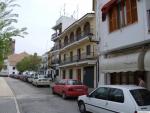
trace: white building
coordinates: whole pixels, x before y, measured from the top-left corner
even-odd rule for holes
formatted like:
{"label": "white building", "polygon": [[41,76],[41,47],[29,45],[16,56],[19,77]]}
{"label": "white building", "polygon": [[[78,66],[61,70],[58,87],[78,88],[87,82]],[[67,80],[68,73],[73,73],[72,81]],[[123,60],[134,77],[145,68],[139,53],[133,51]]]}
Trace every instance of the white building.
{"label": "white building", "polygon": [[56,22],[56,24],[51,28],[53,29],[55,33],[53,35],[52,33],[51,40],[52,41],[54,42],[54,46],[49,53],[49,70],[51,70],[50,74],[52,77],[53,78],[59,77],[57,76],[60,74],[59,71],[59,65],[60,61],[59,60],[60,56],[59,52],[59,48],[62,48],[60,47],[61,41],[58,39],[61,37],[63,37],[63,33],[67,31],[66,30],[70,25],[76,21],[76,19],[72,17],[61,16]]}
{"label": "white building", "polygon": [[3,70],[2,68],[2,72],[5,73],[9,74],[8,75],[12,74],[16,74],[14,75],[19,74],[19,72],[16,67],[17,63],[19,62],[24,58],[30,55],[25,52],[22,53],[18,54],[13,54],[7,57],[9,58],[5,60],[4,63],[5,66]]}
{"label": "white building", "polygon": [[100,40],[100,44],[99,46],[101,55],[100,58],[100,75],[99,84],[138,84],[137,78],[142,77],[145,81],[147,84],[147,86],[150,90],[150,0],[94,0],[94,7],[96,12],[97,32],[97,36]]}
{"label": "white building", "polygon": [[42,55],[42,59],[41,68],[41,73],[45,75],[48,75],[48,52],[46,52],[46,53]]}

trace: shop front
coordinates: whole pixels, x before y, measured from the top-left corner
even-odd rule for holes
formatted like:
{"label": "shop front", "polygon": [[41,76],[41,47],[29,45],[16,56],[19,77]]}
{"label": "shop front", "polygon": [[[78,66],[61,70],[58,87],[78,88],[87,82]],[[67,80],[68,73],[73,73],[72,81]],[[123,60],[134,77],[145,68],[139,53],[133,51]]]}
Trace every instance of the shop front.
{"label": "shop front", "polygon": [[138,78],[141,77],[145,80],[147,79],[146,76],[146,72],[144,70],[144,58],[145,52],[135,52],[137,53],[133,53],[118,55],[113,56],[115,57],[109,57],[107,58],[101,57],[100,62],[100,78],[103,79],[104,83],[102,83],[102,79],[99,84],[116,84],[114,85],[118,84],[133,85],[138,85]]}
{"label": "shop front", "polygon": [[144,60],[144,68],[146,72],[146,79],[147,87],[150,91],[150,50],[148,50],[145,55]]}

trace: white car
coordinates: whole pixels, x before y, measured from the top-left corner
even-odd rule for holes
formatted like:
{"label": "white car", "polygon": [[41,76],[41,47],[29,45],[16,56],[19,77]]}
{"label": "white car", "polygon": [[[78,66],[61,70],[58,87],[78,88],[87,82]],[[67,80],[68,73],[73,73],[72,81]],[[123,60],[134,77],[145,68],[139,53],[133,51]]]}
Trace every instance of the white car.
{"label": "white car", "polygon": [[50,80],[50,78],[46,78],[45,75],[38,75],[34,77],[32,81],[32,84],[36,86],[45,86],[48,85],[46,86],[50,85],[51,78]]}
{"label": "white car", "polygon": [[[79,97],[78,99],[78,103],[79,111],[82,113],[86,113],[86,111],[92,112],[95,113],[150,113],[150,93],[147,89],[138,86],[130,85],[103,85],[105,86],[101,86],[96,89],[88,95],[84,95]],[[149,111],[149,112],[141,112],[143,111]]]}

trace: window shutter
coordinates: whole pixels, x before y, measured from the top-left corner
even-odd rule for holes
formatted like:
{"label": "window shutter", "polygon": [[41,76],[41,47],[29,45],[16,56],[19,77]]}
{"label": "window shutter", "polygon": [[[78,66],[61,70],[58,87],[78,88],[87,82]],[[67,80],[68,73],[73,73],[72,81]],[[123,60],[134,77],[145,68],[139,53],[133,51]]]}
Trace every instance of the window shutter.
{"label": "window shutter", "polygon": [[112,20],[113,22],[112,17],[112,11],[110,11],[109,16],[109,31],[112,32],[113,31],[113,27],[112,22],[113,24]]}
{"label": "window shutter", "polygon": [[137,5],[136,0],[131,0],[131,5],[132,17],[132,23],[136,22],[138,20],[137,11]]}
{"label": "window shutter", "polygon": [[127,24],[131,24],[132,23],[132,19],[131,8],[131,2],[130,4],[131,1],[130,0],[126,0],[126,10],[127,20]]}

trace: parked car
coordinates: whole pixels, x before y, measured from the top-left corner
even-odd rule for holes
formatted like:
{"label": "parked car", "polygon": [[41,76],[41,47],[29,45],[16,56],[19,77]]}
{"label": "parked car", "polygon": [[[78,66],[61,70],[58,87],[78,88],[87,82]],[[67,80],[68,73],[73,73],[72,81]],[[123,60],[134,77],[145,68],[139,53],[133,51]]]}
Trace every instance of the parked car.
{"label": "parked car", "polygon": [[79,111],[82,113],[86,113],[86,111],[92,112],[95,113],[144,113],[138,111],[150,111],[150,91],[149,91],[146,89],[138,86],[122,85],[103,85],[105,86],[101,86],[96,89],[88,95],[80,96],[78,99],[78,103]]}
{"label": "parked car", "polygon": [[68,79],[65,79],[61,80],[53,85],[52,88],[52,93],[54,94],[58,93],[57,94],[63,95],[61,96],[65,99],[68,97],[76,97],[87,94],[88,92],[88,87],[84,85],[79,81],[77,80]]}
{"label": "parked car", "polygon": [[50,85],[50,78],[48,78],[44,75],[37,75],[33,78],[32,83],[33,85],[38,86],[46,86]]}
{"label": "parked car", "polygon": [[36,74],[31,74],[28,78],[28,82],[31,83],[32,83],[34,78],[36,78],[34,77],[38,75]]}

